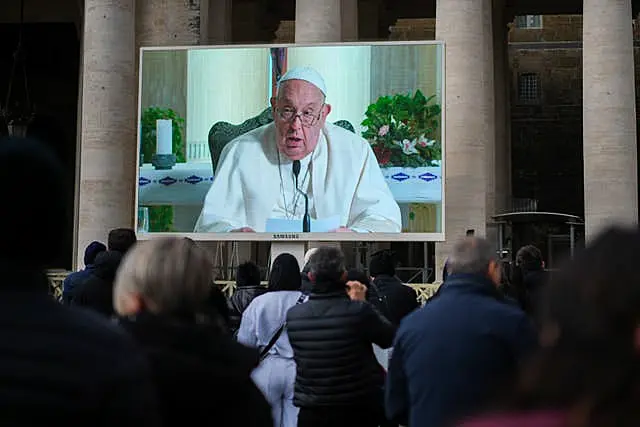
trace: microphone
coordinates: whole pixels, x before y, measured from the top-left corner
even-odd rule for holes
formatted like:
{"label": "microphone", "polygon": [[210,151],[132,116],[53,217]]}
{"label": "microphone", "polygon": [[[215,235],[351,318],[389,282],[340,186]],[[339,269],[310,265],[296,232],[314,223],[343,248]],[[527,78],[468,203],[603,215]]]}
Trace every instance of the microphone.
{"label": "microphone", "polygon": [[306,193],[299,189],[298,183],[298,179],[301,167],[301,164],[299,160],[293,160],[293,172],[295,180],[295,184],[296,190],[302,194],[304,198],[305,202],[305,209],[302,222],[303,222],[303,232],[310,232],[310,227],[311,221],[309,211],[309,201],[308,196]]}

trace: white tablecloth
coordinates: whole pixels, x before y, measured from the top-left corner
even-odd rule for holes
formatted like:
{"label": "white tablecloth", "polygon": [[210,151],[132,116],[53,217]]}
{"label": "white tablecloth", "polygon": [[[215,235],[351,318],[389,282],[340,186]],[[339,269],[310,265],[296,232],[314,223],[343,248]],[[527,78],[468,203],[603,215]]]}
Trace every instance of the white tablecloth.
{"label": "white tablecloth", "polygon": [[[151,164],[145,164],[140,168],[139,179],[139,204],[146,205],[202,206],[206,194],[213,180],[212,166],[210,162],[177,163],[171,170],[155,170]],[[442,171],[440,167],[410,168],[391,167],[381,169],[388,185],[397,202],[402,203],[439,203],[442,199]]]}
{"label": "white tablecloth", "polygon": [[139,188],[138,201],[139,205],[148,205],[201,206],[213,180],[212,165],[207,162],[196,162],[192,163],[178,163],[170,170],[157,170],[150,164],[145,164],[140,167],[138,183]]}

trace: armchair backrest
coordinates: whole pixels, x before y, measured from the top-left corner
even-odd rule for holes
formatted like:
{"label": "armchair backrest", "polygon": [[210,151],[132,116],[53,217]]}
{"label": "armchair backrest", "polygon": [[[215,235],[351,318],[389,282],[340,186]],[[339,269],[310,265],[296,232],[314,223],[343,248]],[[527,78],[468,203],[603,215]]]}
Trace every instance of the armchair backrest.
{"label": "armchair backrest", "polygon": [[[217,122],[211,128],[208,135],[208,144],[211,156],[213,171],[215,172],[217,166],[217,162],[225,146],[234,139],[246,133],[272,122],[273,118],[270,106],[258,115],[248,119],[239,125],[235,125],[227,122]],[[334,124],[355,133],[355,129],[349,121],[345,120],[340,120],[334,123]]]}

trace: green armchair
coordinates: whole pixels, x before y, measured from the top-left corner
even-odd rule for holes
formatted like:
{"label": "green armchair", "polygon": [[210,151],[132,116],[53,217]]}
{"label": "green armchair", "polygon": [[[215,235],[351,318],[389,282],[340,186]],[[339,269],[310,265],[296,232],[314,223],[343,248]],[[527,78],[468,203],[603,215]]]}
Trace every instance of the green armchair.
{"label": "green armchair", "polygon": [[[217,122],[211,128],[208,134],[208,144],[210,152],[213,170],[215,172],[218,160],[224,147],[231,141],[241,135],[264,125],[271,123],[273,118],[270,106],[257,116],[248,119],[239,125],[235,125],[227,122]],[[336,125],[355,133],[355,129],[349,121],[345,120],[340,120],[333,123]]]}

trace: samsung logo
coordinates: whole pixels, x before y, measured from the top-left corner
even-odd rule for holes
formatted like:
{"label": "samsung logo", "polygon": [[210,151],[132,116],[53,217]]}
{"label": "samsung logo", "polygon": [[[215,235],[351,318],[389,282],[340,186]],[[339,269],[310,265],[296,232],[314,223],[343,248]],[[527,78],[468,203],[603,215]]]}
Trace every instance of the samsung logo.
{"label": "samsung logo", "polygon": [[299,239],[301,235],[293,233],[291,234],[282,233],[280,234],[273,234],[273,239]]}

